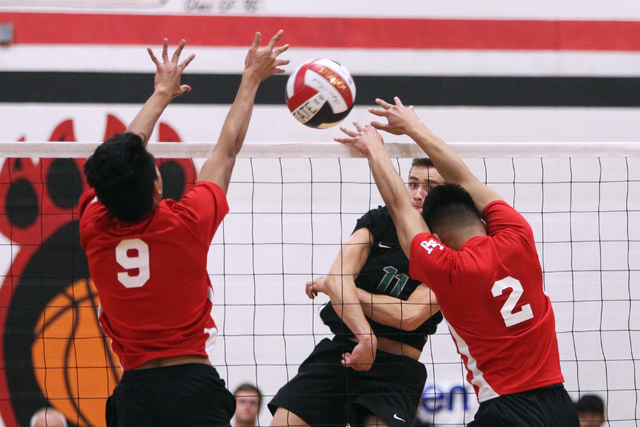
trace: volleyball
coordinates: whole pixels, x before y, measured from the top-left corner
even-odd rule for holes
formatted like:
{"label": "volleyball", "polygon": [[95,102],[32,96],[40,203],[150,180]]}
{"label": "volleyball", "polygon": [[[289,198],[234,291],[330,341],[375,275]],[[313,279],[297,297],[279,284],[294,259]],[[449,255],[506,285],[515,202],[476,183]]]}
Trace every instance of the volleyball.
{"label": "volleyball", "polygon": [[298,121],[307,126],[320,129],[331,127],[341,122],[350,112],[354,104],[356,89],[352,76],[346,68],[337,62],[329,59],[313,59],[302,64],[289,77],[286,87],[286,103],[291,113]]}

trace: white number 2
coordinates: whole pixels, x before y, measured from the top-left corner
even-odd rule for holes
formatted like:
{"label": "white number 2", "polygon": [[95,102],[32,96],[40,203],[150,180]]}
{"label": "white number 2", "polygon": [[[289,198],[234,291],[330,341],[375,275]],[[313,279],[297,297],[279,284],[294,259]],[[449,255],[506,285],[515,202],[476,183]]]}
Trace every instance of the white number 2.
{"label": "white number 2", "polygon": [[[136,288],[141,287],[150,279],[149,256],[149,247],[144,241],[138,238],[124,239],[116,246],[116,261],[127,271],[118,273],[117,278],[126,288]],[[135,271],[130,270],[137,270],[137,274],[134,275]]]}
{"label": "white number 2", "polygon": [[507,327],[509,327],[533,318],[534,318],[530,304],[526,304],[522,306],[520,311],[514,312],[516,306],[523,293],[523,287],[519,281],[510,277],[508,277],[495,283],[492,288],[492,293],[494,297],[501,296],[505,289],[513,289],[505,302],[501,310],[501,314]]}

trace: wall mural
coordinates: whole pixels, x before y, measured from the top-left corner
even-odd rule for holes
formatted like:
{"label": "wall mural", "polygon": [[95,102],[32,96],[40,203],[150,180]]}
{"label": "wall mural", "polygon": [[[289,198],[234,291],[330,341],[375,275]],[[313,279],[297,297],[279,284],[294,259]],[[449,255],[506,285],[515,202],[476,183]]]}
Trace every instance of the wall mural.
{"label": "wall mural", "polygon": [[[80,245],[77,205],[82,192],[88,188],[83,175],[84,159],[48,159],[12,158],[5,161],[0,174],[0,231],[11,243],[12,263],[0,289],[0,332],[4,338],[0,350],[0,411],[6,425],[29,425],[30,416],[42,406],[53,406],[62,412],[73,426],[104,426],[104,402],[120,379],[121,372],[116,355],[112,352],[107,338],[102,334],[97,318],[98,296],[90,277],[86,257]],[[196,171],[190,159],[159,159],[157,163],[164,182],[164,197],[179,200],[195,181]],[[75,141],[73,119],[59,124],[51,134],[50,141]],[[127,128],[116,116],[108,115],[104,140]],[[180,141],[179,136],[171,126],[161,122],[158,129],[160,142]]]}

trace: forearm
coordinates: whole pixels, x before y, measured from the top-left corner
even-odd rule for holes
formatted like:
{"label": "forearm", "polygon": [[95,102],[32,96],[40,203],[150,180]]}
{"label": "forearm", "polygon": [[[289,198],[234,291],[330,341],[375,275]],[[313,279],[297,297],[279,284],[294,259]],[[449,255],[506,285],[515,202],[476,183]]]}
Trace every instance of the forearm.
{"label": "forearm", "polygon": [[476,178],[457,153],[452,148],[436,135],[423,123],[418,121],[411,126],[407,133],[427,154],[434,164],[436,168],[443,178],[447,183],[460,185],[466,189],[472,197],[479,211],[482,212],[485,206],[492,201],[500,199],[500,196]]}
{"label": "forearm", "polygon": [[409,331],[413,331],[432,316],[440,310],[434,295],[425,285],[420,284],[406,301],[388,295],[374,294],[365,291],[361,289],[357,289],[357,294],[363,308],[365,315],[375,322],[402,330]]}
{"label": "forearm", "polygon": [[[415,330],[422,323],[419,318],[421,311],[424,311],[424,303],[412,303],[385,295],[371,294],[361,289],[357,289],[357,293],[365,315],[375,322],[398,329],[408,331]],[[423,320],[427,320],[428,316]]]}
{"label": "forearm", "polygon": [[369,324],[363,312],[356,289],[353,275],[335,274],[330,273],[326,280],[327,295],[329,296],[332,305],[337,314],[343,321],[359,341],[370,340],[373,333]]}
{"label": "forearm", "polygon": [[380,145],[370,152],[369,157],[370,165],[375,182],[396,227],[400,244],[408,258],[409,257],[411,244],[414,236],[423,231],[428,231],[426,226],[420,215],[412,206],[403,181],[396,171],[383,145]]}
{"label": "forearm", "polygon": [[141,137],[144,145],[146,146],[157,122],[164,111],[171,101],[172,97],[171,94],[156,90],[146,102],[127,128],[127,132],[135,133]]}
{"label": "forearm", "polygon": [[473,176],[458,154],[445,142],[435,134],[423,123],[418,121],[411,126],[407,131],[407,135],[414,140],[433,162],[438,171],[447,183],[458,184],[462,185],[467,180]]}
{"label": "forearm", "polygon": [[256,93],[260,83],[259,79],[245,72],[234,101],[227,115],[217,143],[210,158],[205,162],[198,176],[198,181],[210,181],[216,183],[226,194],[237,155],[241,150],[251,117]]}
{"label": "forearm", "polygon": [[249,126],[255,101],[255,97],[260,83],[260,78],[250,73],[244,72],[242,78],[241,83],[233,103],[228,113],[222,128],[216,149],[225,151],[231,156],[236,156],[241,149]]}

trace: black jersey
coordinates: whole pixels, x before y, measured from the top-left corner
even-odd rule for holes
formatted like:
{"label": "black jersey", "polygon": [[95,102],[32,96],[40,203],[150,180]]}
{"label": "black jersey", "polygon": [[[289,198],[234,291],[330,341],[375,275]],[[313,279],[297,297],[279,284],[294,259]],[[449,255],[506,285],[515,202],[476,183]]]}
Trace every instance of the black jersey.
{"label": "black jersey", "polygon": [[[398,239],[396,228],[386,207],[379,207],[366,213],[357,222],[354,232],[362,228],[368,228],[373,237],[373,241],[368,259],[354,282],[357,287],[373,294],[383,294],[406,300],[421,282],[409,278],[409,261],[403,251]],[[436,331],[437,326],[442,320],[442,314],[438,312],[413,331],[405,331],[377,323],[367,318],[375,335],[404,343],[422,351],[428,336]],[[335,311],[330,301],[321,311],[321,318],[336,336],[354,336]]]}

